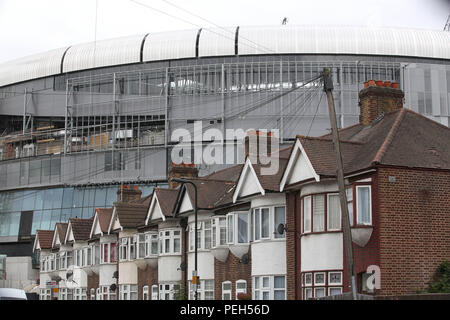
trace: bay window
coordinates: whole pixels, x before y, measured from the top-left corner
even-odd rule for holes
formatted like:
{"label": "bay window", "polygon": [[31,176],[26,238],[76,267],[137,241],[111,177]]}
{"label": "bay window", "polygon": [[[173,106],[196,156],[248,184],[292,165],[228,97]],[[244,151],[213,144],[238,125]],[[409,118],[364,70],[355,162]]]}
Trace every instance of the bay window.
{"label": "bay window", "polygon": [[254,287],[253,292],[253,298],[256,300],[286,300],[286,277],[283,275],[275,275],[273,276],[258,276],[253,278]]}
{"label": "bay window", "polygon": [[232,212],[227,215],[227,244],[245,244],[249,242],[250,238],[250,220],[248,212]]}
{"label": "bay window", "polygon": [[278,233],[277,227],[281,224],[285,225],[285,219],[286,221],[285,214],[285,206],[281,206],[279,207],[275,207],[274,210],[274,234],[275,238],[285,238],[285,233],[282,234]]}
{"label": "bay window", "polygon": [[269,208],[255,208],[253,211],[253,219],[254,229],[253,227],[254,240],[269,239],[270,237],[270,212]]}
{"label": "bay window", "polygon": [[219,246],[223,246],[226,245],[227,230],[226,225],[226,217],[216,217],[211,220],[212,238],[212,248],[215,248]]}
{"label": "bay window", "polygon": [[181,231],[179,230],[166,230],[164,231],[160,231],[159,234],[160,240],[159,245],[160,243],[160,249],[159,247],[160,254],[177,254],[181,253]]}
{"label": "bay window", "polygon": [[137,257],[138,259],[142,259],[146,257],[146,235],[144,234],[138,234],[137,237],[137,244],[138,248],[137,253]]}
{"label": "bay window", "polygon": [[357,213],[357,224],[370,225],[371,223],[371,186],[356,186]]}
{"label": "bay window", "polygon": [[314,195],[313,198],[313,231],[315,232],[319,232],[324,231],[324,215],[325,209],[324,204],[325,204],[323,195]]}
{"label": "bay window", "polygon": [[158,236],[157,232],[152,232],[150,233],[146,233],[145,236],[145,256],[147,257],[154,256],[158,255]]}
{"label": "bay window", "polygon": [[116,255],[117,257],[116,248],[116,243],[102,243],[101,246],[101,263],[113,263],[117,262],[117,260]]}
{"label": "bay window", "polygon": [[307,232],[311,232],[311,196],[306,196],[305,198],[304,196],[303,202],[304,206],[303,207],[303,216],[304,220],[303,222],[304,230],[305,234]]}
{"label": "bay window", "polygon": [[125,285],[120,285],[119,289],[120,291],[120,300],[138,300],[138,294],[137,289],[138,291],[138,286],[134,284],[123,284]]}
{"label": "bay window", "polygon": [[116,300],[116,295],[115,291],[111,291],[109,286],[101,286],[100,289],[100,293],[101,297],[100,300]]}
{"label": "bay window", "polygon": [[[213,241],[212,236],[212,225],[211,220],[206,221],[198,222],[197,227],[197,249],[203,249],[207,250],[211,249]],[[195,223],[191,223],[189,226],[189,251],[193,252],[195,249],[195,240],[194,236],[195,230]]]}
{"label": "bay window", "polygon": [[179,292],[180,290],[180,286],[179,284],[171,283],[166,283],[164,284],[160,284],[159,287],[160,300],[174,300],[174,299]]}
{"label": "bay window", "polygon": [[[199,280],[198,284],[197,285],[197,295],[198,300],[214,300],[214,280]],[[195,297],[195,291],[193,290],[192,281],[189,281],[189,299],[194,301]]]}
{"label": "bay window", "polygon": [[341,228],[341,220],[340,199],[339,194],[328,194],[327,203],[327,224],[328,230],[340,230]]}

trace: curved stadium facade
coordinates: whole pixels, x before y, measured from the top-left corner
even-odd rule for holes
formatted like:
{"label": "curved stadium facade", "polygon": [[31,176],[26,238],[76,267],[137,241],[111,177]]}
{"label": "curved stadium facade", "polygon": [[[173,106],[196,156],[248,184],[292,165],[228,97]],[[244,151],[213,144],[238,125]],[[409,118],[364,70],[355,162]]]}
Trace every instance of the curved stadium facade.
{"label": "curved stadium facade", "polygon": [[[193,129],[194,121],[201,120],[204,128],[216,128],[220,130],[258,128],[279,129],[281,144],[290,142],[298,134],[318,135],[327,133],[329,123],[326,103],[319,82],[310,82],[326,67],[331,68],[334,84],[334,94],[339,124],[342,128],[357,123],[359,115],[358,94],[365,81],[372,79],[398,82],[405,95],[405,106],[444,125],[449,126],[450,92],[450,33],[444,31],[343,27],[293,26],[276,26],[189,30],[139,35],[70,46],[8,62],[0,65],[0,234],[0,254],[15,255],[31,255],[31,239],[37,229],[52,230],[56,222],[67,221],[69,217],[92,217],[95,207],[111,207],[120,183],[138,184],[146,196],[157,185],[166,185],[171,149],[175,142],[170,139],[174,129],[181,128]],[[218,166],[200,166],[200,176],[219,169]],[[240,141],[225,141],[240,150]]]}

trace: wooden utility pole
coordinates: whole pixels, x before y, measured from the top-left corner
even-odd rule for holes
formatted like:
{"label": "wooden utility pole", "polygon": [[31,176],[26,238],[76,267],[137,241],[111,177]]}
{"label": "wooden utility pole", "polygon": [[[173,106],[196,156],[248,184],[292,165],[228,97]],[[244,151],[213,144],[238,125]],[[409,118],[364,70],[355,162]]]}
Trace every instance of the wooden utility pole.
{"label": "wooden utility pole", "polygon": [[349,216],[347,204],[342,157],[340,146],[339,133],[337,127],[336,115],[335,110],[334,101],[332,93],[333,87],[330,71],[327,67],[323,71],[324,87],[327,97],[330,121],[332,131],[332,135],[336,158],[337,170],[337,176],[339,191],[341,212],[343,216],[342,218],[343,228],[344,247],[347,269],[347,277],[350,281],[350,285],[352,297],[355,301],[357,299],[355,283],[354,263],[353,258],[352,240],[351,233]]}

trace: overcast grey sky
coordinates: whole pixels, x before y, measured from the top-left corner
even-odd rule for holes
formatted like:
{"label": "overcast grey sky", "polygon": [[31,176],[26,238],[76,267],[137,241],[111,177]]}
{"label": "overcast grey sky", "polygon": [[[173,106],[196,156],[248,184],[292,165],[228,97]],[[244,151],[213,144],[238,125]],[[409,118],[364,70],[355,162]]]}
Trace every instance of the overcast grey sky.
{"label": "overcast grey sky", "polygon": [[[288,17],[288,24],[293,25],[307,24],[373,26],[380,27],[400,27],[442,30],[450,12],[450,0],[323,0],[319,1],[309,0],[183,0],[28,0],[0,0],[0,63],[9,60],[36,53],[80,43],[122,36],[172,30],[193,29],[198,25],[206,28],[215,26],[169,4],[170,3],[185,9],[220,26],[279,25],[284,17]],[[161,11],[153,10],[138,3],[150,6]],[[161,13],[163,12],[181,19],[177,19]]]}

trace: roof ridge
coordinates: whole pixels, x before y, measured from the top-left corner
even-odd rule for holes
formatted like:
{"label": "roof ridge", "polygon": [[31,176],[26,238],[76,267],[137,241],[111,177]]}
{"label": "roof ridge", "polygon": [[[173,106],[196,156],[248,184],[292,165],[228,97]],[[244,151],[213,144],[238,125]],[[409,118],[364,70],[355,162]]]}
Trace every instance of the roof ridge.
{"label": "roof ridge", "polygon": [[[331,138],[315,137],[305,136],[301,135],[297,135],[297,138],[300,139],[315,140],[329,142],[333,142],[333,139]],[[365,143],[358,141],[345,140],[339,139],[340,143],[348,143],[352,144],[361,145]]]}
{"label": "roof ridge", "polygon": [[407,110],[406,108],[402,108],[400,112],[398,114],[391,128],[381,146],[378,150],[373,160],[372,159],[372,163],[381,163],[383,156],[385,155],[388,148],[392,142],[395,136],[398,131],[400,124],[404,118],[405,113],[406,115]]}

